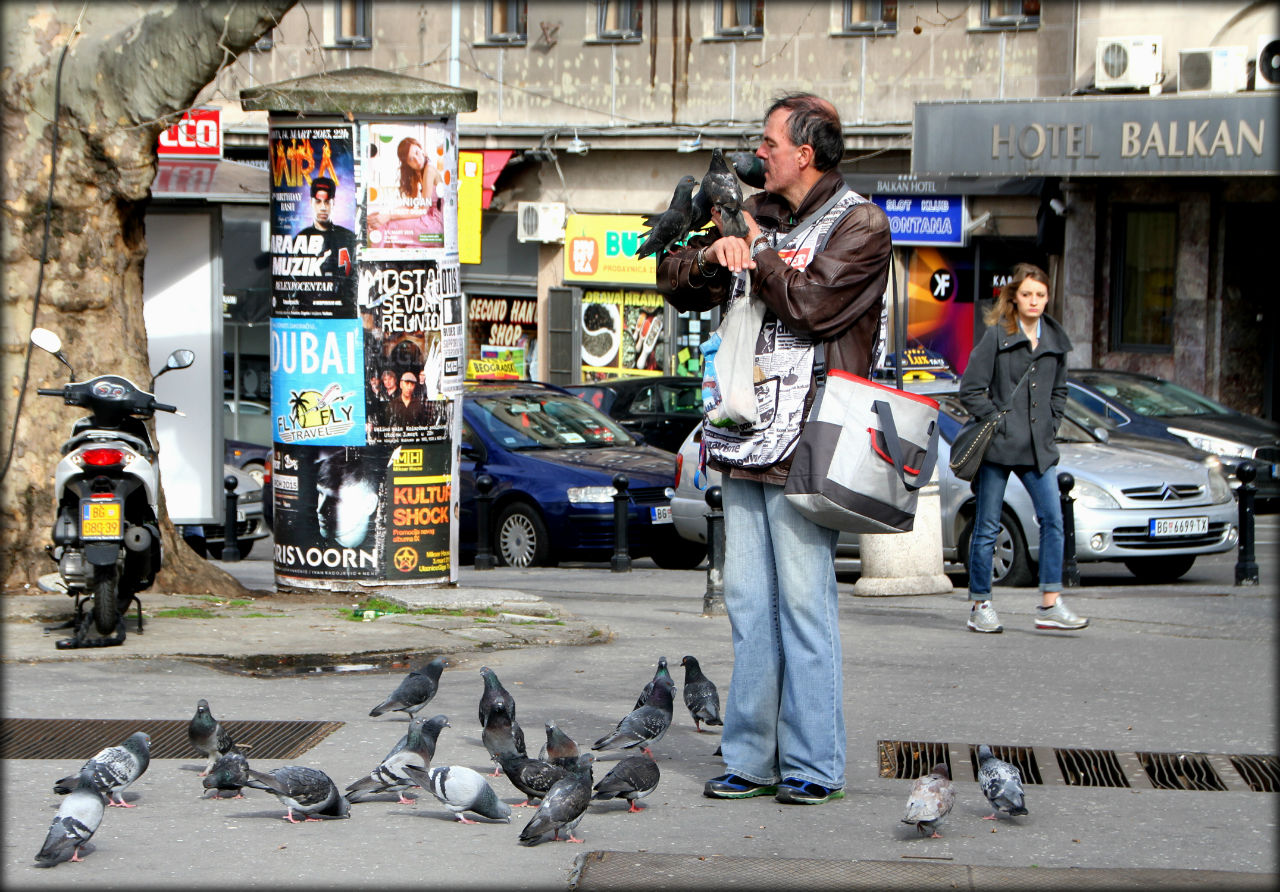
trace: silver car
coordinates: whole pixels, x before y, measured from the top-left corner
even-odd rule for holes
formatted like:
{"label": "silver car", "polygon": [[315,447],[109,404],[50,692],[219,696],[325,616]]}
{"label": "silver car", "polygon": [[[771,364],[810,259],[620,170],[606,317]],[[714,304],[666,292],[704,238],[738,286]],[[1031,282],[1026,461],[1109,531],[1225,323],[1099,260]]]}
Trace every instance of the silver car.
{"label": "silver car", "polygon": [[[224,475],[234,475],[237,480],[237,507],[236,530],[238,546],[241,558],[247,558],[253,549],[255,542],[269,536],[269,529],[264,519],[263,506],[263,485],[249,473],[228,464],[224,464]],[[182,535],[200,554],[203,549],[212,559],[221,560],[225,543],[225,530],[222,524],[205,524],[201,526],[186,526],[179,529]],[[218,496],[225,497],[221,491]]]}
{"label": "silver car", "polygon": [[[1237,507],[1217,457],[1196,460],[1103,441],[1103,436],[1072,421],[1069,411],[1057,437],[1061,458],[1058,471],[1073,475],[1074,522],[1077,562],[1117,561],[1145,582],[1173,581],[1189,571],[1198,555],[1229,551],[1238,542]],[[908,389],[929,394],[941,404],[937,479],[941,502],[943,556],[950,572],[966,567],[976,501],[969,483],[955,477],[949,470],[949,442],[968,416],[958,400],[955,381],[908,383]],[[1034,583],[1039,550],[1038,530],[1031,498],[1016,476],[1010,476],[993,565],[993,584],[1006,587]],[[670,505],[677,533],[693,541],[706,542],[706,488],[719,484],[719,473],[708,469],[695,486],[702,426],[691,432],[678,453],[678,484]],[[837,551],[837,567],[842,571],[857,569],[858,535],[841,534]]]}

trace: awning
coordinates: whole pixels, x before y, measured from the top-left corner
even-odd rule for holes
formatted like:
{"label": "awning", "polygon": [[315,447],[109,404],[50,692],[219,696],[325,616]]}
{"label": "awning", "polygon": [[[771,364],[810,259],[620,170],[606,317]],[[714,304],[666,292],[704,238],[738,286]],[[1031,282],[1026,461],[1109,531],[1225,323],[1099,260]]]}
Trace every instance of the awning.
{"label": "awning", "polygon": [[189,159],[184,160],[167,159],[158,161],[158,170],[151,189],[154,200],[200,200],[217,203],[243,202],[268,204],[270,199],[269,173],[266,169],[233,161],[221,160]]}
{"label": "awning", "polygon": [[512,155],[513,150],[482,150],[483,162],[482,209],[489,209],[493,196],[496,181]]}

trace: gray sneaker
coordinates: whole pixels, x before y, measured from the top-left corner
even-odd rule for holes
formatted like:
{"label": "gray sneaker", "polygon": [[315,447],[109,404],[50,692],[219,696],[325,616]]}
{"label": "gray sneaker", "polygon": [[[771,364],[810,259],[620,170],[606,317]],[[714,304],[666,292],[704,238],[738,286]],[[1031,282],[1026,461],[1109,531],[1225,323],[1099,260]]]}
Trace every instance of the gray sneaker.
{"label": "gray sneaker", "polygon": [[1066,606],[1060,595],[1055,604],[1051,607],[1047,608],[1040,606],[1036,608],[1036,615],[1035,628],[1042,629],[1079,630],[1089,626],[1089,620],[1077,615]]}
{"label": "gray sneaker", "polygon": [[1003,628],[993,607],[988,603],[984,606],[976,606],[978,602],[975,602],[975,607],[971,609],[970,616],[967,622],[967,627],[972,631],[984,633],[1001,633]]}

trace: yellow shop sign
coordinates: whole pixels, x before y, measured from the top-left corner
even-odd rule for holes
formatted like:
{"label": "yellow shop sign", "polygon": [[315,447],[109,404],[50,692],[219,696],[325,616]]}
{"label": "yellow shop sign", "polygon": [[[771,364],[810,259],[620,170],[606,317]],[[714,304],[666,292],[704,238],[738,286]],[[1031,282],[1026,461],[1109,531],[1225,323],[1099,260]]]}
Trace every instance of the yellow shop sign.
{"label": "yellow shop sign", "polygon": [[635,255],[647,230],[641,215],[602,215],[575,214],[567,216],[564,249],[564,278],[565,282],[624,284],[655,286],[656,261],[653,255],[638,260]]}

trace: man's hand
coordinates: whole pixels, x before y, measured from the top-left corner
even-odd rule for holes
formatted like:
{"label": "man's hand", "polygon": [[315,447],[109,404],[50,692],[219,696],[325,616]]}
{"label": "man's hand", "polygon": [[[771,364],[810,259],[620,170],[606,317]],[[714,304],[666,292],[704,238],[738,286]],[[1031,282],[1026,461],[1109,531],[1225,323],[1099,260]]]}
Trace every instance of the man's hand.
{"label": "man's hand", "polygon": [[[754,218],[744,210],[742,215],[749,229],[748,238],[722,237],[705,249],[704,261],[726,267],[735,274],[745,269],[755,269],[756,265],[750,255],[750,245],[760,234],[760,230]],[[719,228],[721,213],[718,208],[712,207],[712,219]]]}

